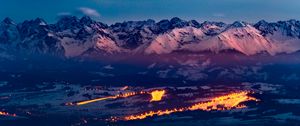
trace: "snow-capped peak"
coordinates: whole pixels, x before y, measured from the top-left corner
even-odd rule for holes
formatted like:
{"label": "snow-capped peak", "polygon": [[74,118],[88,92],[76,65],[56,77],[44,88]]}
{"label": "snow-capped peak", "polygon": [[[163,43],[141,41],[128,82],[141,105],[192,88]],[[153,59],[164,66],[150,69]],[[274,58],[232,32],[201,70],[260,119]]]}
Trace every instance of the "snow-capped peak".
{"label": "snow-capped peak", "polygon": [[34,20],[35,23],[42,26],[46,26],[48,24],[43,20],[44,19],[38,18]]}
{"label": "snow-capped peak", "polygon": [[240,27],[246,27],[248,24],[246,22],[240,21],[236,21],[229,26],[231,27],[237,28]]}
{"label": "snow-capped peak", "polygon": [[75,57],[85,55],[115,54],[116,53],[148,53],[160,54],[184,51],[189,51],[198,52],[209,51],[215,53],[221,52],[225,50],[233,50],[248,55],[253,55],[264,52],[274,55],[278,53],[292,53],[300,50],[300,22],[296,20],[281,21],[272,23],[267,22],[263,20],[253,25],[242,21],[237,21],[231,24],[227,24],[222,22],[207,22],[199,23],[195,20],[186,21],[176,17],[169,20],[165,19],[157,22],[150,19],[142,21],[127,21],[120,23],[116,23],[109,26],[103,23],[95,21],[89,17],[85,16],[80,19],[74,16],[64,16],[54,24],[47,24],[43,19],[39,18],[16,24],[9,18],[4,19],[0,25],[0,48],[10,44],[15,46],[8,49],[14,48],[33,53],[45,53],[62,54],[67,57]]}
{"label": "snow-capped peak", "polygon": [[2,21],[2,23],[9,24],[15,24],[12,19],[11,19],[7,17]]}

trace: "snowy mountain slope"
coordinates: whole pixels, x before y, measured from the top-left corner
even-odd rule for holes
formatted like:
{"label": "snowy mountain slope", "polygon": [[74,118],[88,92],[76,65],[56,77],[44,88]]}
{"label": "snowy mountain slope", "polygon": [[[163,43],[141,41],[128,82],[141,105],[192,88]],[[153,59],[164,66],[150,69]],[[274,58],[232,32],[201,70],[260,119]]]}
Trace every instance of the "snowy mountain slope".
{"label": "snowy mountain slope", "polygon": [[17,25],[9,18],[5,18],[0,24],[0,43],[5,44],[13,44],[10,42],[17,42],[19,37],[19,34],[17,29]]}
{"label": "snowy mountain slope", "polygon": [[152,40],[151,39],[156,35],[153,32],[154,29],[156,29],[155,22],[154,20],[148,20],[146,21],[132,21],[120,23],[117,23],[111,26],[109,30],[112,32],[110,32],[114,37],[115,39],[117,44],[121,47],[128,49],[133,49],[139,47],[139,46],[148,42]]}
{"label": "snowy mountain slope", "polygon": [[33,53],[50,54],[59,55],[63,54],[63,49],[61,45],[60,44],[59,38],[54,34],[56,34],[50,27],[43,19],[38,18],[34,20],[25,21],[17,26],[20,36],[20,41],[17,45],[18,49],[25,53]]}
{"label": "snowy mountain slope", "polygon": [[[186,50],[196,52],[209,51],[218,53],[224,50],[235,50],[247,55],[252,55],[260,53],[265,52],[269,53],[271,55],[275,55],[279,53],[291,53],[296,51],[300,49],[300,39],[282,34],[285,31],[277,31],[272,35],[263,36],[262,32],[257,29],[253,26],[249,24],[241,22],[234,22],[233,24],[229,25],[225,28],[219,27],[215,25],[206,26],[205,29],[201,29],[189,30],[189,27],[185,27],[179,31],[176,29],[173,31],[160,36],[144,51],[147,53],[155,53],[159,54],[164,53],[169,53],[175,51],[182,50]],[[208,34],[207,33],[210,29],[216,29],[215,32],[216,33]],[[189,35],[190,39],[191,37],[194,39],[184,40],[187,36],[185,35]],[[200,37],[198,33],[202,33]],[[185,30],[187,32],[181,32]]]}
{"label": "snowy mountain slope", "polygon": [[274,45],[278,52],[292,53],[298,51],[300,47],[300,22],[295,20],[284,21],[280,21],[276,23],[269,23],[265,21],[262,20],[254,25],[257,29],[261,31],[262,35],[264,36],[266,40],[270,41]]}
{"label": "snowy mountain slope", "polygon": [[114,41],[107,37],[104,37],[100,35],[93,35],[91,38],[84,41],[71,38],[63,37],[65,38],[61,39],[61,43],[64,48],[66,58],[67,57],[72,57],[79,56],[86,52],[87,51],[92,49],[94,50],[103,51],[109,54],[112,54],[116,52],[120,52],[123,50],[117,46]]}
{"label": "snowy mountain slope", "polygon": [[[56,24],[57,36],[59,36],[61,44],[64,49],[64,55],[67,57],[74,57],[79,56],[86,52],[90,50],[96,50],[107,53],[111,54],[115,52],[120,52],[121,50],[112,39],[110,35],[108,29],[107,31],[108,26],[104,24],[100,23],[94,21],[88,17],[84,17],[80,19],[78,19],[75,17],[64,17]],[[74,25],[72,25],[68,24],[70,23]]]}
{"label": "snowy mountain slope", "polygon": [[251,55],[259,53],[263,51],[266,51],[271,54],[275,53],[272,44],[267,41],[260,33],[260,32],[253,27],[249,25],[238,27],[232,27],[218,35],[212,37],[210,36],[206,36],[202,30],[194,28],[188,27],[181,29],[175,29],[171,32],[160,36],[147,48],[146,53],[155,53],[159,54],[164,53],[169,53],[173,51],[180,50],[186,50],[199,52],[204,51],[220,52],[220,51],[228,49],[233,49],[243,53],[247,55]]}
{"label": "snowy mountain slope", "polygon": [[244,22],[237,21],[231,24],[219,22],[208,22],[198,23],[196,20],[186,21],[176,17],[169,20],[162,20],[156,23],[154,20],[136,21],[130,21],[113,24],[109,26],[100,22],[95,21],[88,17],[79,18],[72,16],[61,17],[55,24],[48,24],[42,19],[38,18],[34,20],[25,21],[21,23],[14,23],[11,19],[7,18],[2,21],[0,25],[0,48],[2,52],[19,51],[30,54],[40,54],[61,55],[65,57],[76,57],[84,55],[111,55],[119,53],[142,54],[160,54],[171,53],[175,51],[191,51],[196,52],[209,51],[214,53],[218,53],[227,50],[233,50],[248,55],[253,55],[261,53],[267,53],[271,55],[275,55],[279,53],[292,53],[300,50],[300,22],[295,20],[282,21],[271,23],[262,20],[255,24],[251,24]]}
{"label": "snowy mountain slope", "polygon": [[1,55],[0,57],[7,57],[7,53],[11,52],[16,50],[16,44],[19,43],[19,33],[17,28],[17,24],[13,22],[10,18],[6,18],[1,22],[0,23],[0,51]]}
{"label": "snowy mountain slope", "polygon": [[188,26],[190,27],[179,28],[176,28],[169,32],[158,36],[154,39],[149,46],[145,51],[145,53],[154,53],[158,54],[167,53],[171,53],[171,52],[179,49],[182,48],[183,45],[195,42],[200,41],[206,37],[206,36],[201,29],[199,29],[192,27]]}
{"label": "snowy mountain slope", "polygon": [[227,27],[228,25],[222,22],[210,22],[206,21],[201,24],[201,28],[204,33],[209,36],[213,36],[219,34],[224,31]]}

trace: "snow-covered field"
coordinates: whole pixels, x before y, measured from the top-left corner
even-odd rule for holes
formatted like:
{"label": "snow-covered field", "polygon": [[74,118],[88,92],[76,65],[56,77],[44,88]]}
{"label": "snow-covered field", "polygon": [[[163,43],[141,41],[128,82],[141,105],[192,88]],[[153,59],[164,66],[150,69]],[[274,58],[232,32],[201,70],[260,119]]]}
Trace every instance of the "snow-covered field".
{"label": "snow-covered field", "polygon": [[[244,83],[228,85],[210,85],[178,87],[169,86],[161,87],[154,87],[150,88],[129,86],[121,87],[114,87],[68,84],[63,83],[45,84],[39,84],[34,91],[25,88],[13,91],[4,91],[0,93],[1,110],[16,114],[16,117],[5,118],[1,118],[0,122],[7,124],[16,125],[20,122],[24,122],[33,125],[40,125],[41,122],[33,121],[37,119],[42,119],[47,121],[51,124],[62,125],[62,123],[56,122],[51,122],[51,119],[56,119],[62,115],[69,123],[63,125],[118,125],[116,126],[128,125],[159,124],[163,125],[174,124],[172,120],[178,122],[178,124],[188,121],[192,126],[198,122],[206,122],[207,125],[212,124],[236,125],[245,124],[264,124],[271,120],[281,124],[291,123],[288,120],[293,120],[295,124],[299,123],[299,115],[298,111],[294,111],[299,105],[300,96],[289,96],[286,92],[294,93],[289,89],[277,84],[259,83],[254,83],[244,82]],[[251,101],[243,103],[247,107],[228,110],[200,111],[202,110],[181,112],[160,116],[156,116],[136,121],[123,121],[119,120],[115,121],[109,120],[113,117],[122,117],[128,115],[141,113],[150,111],[170,109],[208,101],[214,97],[220,96],[239,91],[252,91],[251,97],[255,97],[258,101]],[[98,98],[133,92],[139,92],[143,91],[147,93],[122,98],[102,100],[82,105],[76,105],[76,102]],[[155,90],[165,90],[166,92],[161,101],[155,102],[150,102],[151,98],[150,92]],[[226,119],[226,122],[218,123],[213,121]],[[202,116],[213,117],[205,121],[207,117]],[[280,99],[277,97],[283,97]]]}

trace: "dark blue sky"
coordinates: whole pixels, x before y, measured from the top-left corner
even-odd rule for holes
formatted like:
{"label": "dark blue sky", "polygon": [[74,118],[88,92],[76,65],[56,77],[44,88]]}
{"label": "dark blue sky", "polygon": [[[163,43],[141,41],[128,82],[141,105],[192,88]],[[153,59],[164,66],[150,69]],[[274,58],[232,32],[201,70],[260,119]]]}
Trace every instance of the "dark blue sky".
{"label": "dark blue sky", "polygon": [[51,23],[55,21],[58,15],[66,15],[70,14],[80,16],[85,15],[89,15],[100,21],[107,23],[111,23],[129,20],[144,20],[149,18],[157,20],[169,18],[176,16],[186,20],[195,19],[201,22],[207,20],[231,22],[238,20],[241,20],[249,22],[255,22],[261,19],[264,19],[268,21],[274,21],[292,19],[300,19],[300,0],[0,0],[0,18],[10,17],[14,20],[18,22],[28,19],[33,19],[37,17],[40,17]]}

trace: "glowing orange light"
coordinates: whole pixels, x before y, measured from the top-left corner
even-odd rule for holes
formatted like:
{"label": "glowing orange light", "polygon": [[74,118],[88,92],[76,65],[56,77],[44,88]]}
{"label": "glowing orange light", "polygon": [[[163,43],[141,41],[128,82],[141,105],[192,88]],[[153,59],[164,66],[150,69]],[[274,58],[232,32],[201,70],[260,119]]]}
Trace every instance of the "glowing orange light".
{"label": "glowing orange light", "polygon": [[244,105],[240,105],[240,103],[247,101],[259,101],[255,98],[247,95],[251,92],[245,91],[241,91],[243,92],[234,93],[214,98],[207,102],[199,103],[193,105],[188,107],[178,108],[176,108],[168,110],[162,110],[146,112],[141,114],[125,116],[126,117],[121,118],[121,120],[135,120],[144,119],[148,117],[166,115],[177,112],[189,111],[200,110],[208,111],[215,110],[226,110],[243,108],[247,107]]}
{"label": "glowing orange light", "polygon": [[114,96],[110,96],[108,97],[98,98],[90,100],[82,101],[75,104],[79,106],[80,105],[90,104],[89,103],[105,100],[109,99],[113,99],[116,97]]}
{"label": "glowing orange light", "polygon": [[162,91],[158,90],[154,90],[156,91],[152,91],[151,94],[152,97],[151,102],[156,101],[160,101],[165,93],[165,90],[160,90]]}
{"label": "glowing orange light", "polygon": [[99,101],[110,99],[124,98],[140,94],[144,94],[147,92],[142,91],[140,92],[132,92],[121,94],[117,94],[119,95],[105,97],[93,99],[91,100],[82,101],[75,104],[77,105],[78,105],[78,106],[87,104]]}
{"label": "glowing orange light", "polygon": [[14,114],[11,114],[7,112],[0,111],[0,116],[9,116],[16,117],[18,115]]}

